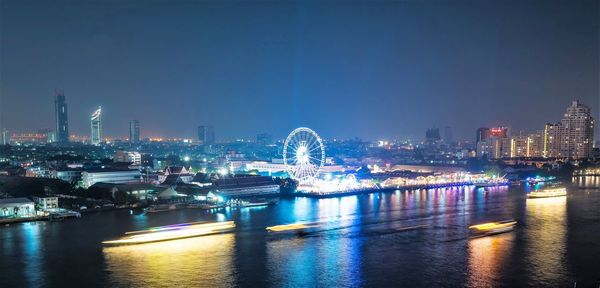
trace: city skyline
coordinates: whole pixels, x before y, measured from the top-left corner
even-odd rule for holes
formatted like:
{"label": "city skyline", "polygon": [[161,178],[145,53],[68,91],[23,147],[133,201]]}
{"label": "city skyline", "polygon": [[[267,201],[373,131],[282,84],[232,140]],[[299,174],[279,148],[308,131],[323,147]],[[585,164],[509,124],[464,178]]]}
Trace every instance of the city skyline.
{"label": "city skyline", "polygon": [[[427,128],[451,126],[455,139],[470,139],[475,128],[489,126],[510,126],[516,130],[533,131],[557,115],[573,100],[579,100],[592,108],[593,115],[598,119],[598,27],[596,21],[597,2],[580,2],[565,6],[553,2],[544,4],[544,13],[536,13],[538,5],[516,2],[466,4],[462,1],[453,4],[465,9],[448,10],[445,3],[381,3],[366,5],[351,2],[341,8],[319,3],[266,3],[247,7],[240,3],[225,8],[213,3],[185,3],[176,7],[157,2],[151,5],[132,3],[58,5],[36,2],[41,9],[30,11],[24,3],[5,1],[2,5],[2,41],[0,81],[0,127],[22,132],[53,127],[52,91],[56,88],[64,89],[69,105],[70,133],[88,135],[84,119],[99,105],[105,108],[104,135],[121,137],[128,136],[127,123],[132,117],[144,123],[144,136],[181,137],[194,138],[196,126],[202,123],[215,126],[218,141],[252,137],[257,133],[267,131],[279,139],[296,126],[309,126],[332,138],[392,139],[421,137]],[[40,22],[58,34],[51,37],[36,32]],[[162,18],[161,26],[156,26],[146,13]],[[335,42],[329,41],[328,34],[338,34]],[[49,48],[43,51],[35,50],[44,44]],[[173,49],[174,44],[181,44],[182,49]],[[235,18],[237,25],[226,24]],[[121,31],[121,23],[130,28]],[[223,27],[221,32],[209,27]]]}

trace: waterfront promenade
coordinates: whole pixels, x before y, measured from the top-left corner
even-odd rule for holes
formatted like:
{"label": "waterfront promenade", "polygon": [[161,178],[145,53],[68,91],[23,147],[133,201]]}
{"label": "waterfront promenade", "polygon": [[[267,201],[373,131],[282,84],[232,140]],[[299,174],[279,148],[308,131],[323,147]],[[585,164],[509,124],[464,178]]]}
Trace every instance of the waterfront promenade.
{"label": "waterfront promenade", "polygon": [[[349,196],[365,194],[376,193],[387,193],[394,192],[399,190],[402,191],[426,189],[433,189],[450,187],[471,186],[475,186],[483,184],[481,183],[476,183],[469,181],[466,182],[433,184],[426,184],[406,185],[394,187],[386,187],[362,189],[348,190],[344,191],[324,192],[310,192],[298,191],[293,195],[297,197],[320,198],[329,198]],[[510,184],[507,182],[500,182],[490,186],[490,187],[499,186],[507,186]]]}

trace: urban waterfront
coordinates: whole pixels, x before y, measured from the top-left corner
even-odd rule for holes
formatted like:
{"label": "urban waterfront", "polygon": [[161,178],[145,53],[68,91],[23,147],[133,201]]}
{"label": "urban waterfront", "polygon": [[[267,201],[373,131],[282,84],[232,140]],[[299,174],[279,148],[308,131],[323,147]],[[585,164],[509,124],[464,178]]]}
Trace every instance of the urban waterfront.
{"label": "urban waterfront", "polygon": [[[56,222],[37,222],[14,224],[0,229],[0,263],[11,263],[4,266],[0,281],[5,287],[112,286],[141,287],[172,286],[220,287],[355,287],[359,286],[380,287],[494,287],[501,286],[524,287],[574,287],[598,287],[600,279],[600,242],[600,177],[579,178],[569,187],[568,197],[540,199],[527,199],[525,194],[531,186],[486,188],[462,187],[363,195],[324,199],[297,198],[280,200],[277,205],[267,207],[231,209],[214,212],[191,209],[151,214],[144,214],[127,210],[88,214],[79,219]],[[125,232],[156,226],[203,220],[236,221],[235,232],[216,235],[132,246],[102,247],[101,241],[119,236]],[[514,232],[469,240],[467,227],[472,224],[513,218],[519,222]],[[288,234],[270,234],[264,227],[300,222],[319,223],[314,232],[304,237]]]}

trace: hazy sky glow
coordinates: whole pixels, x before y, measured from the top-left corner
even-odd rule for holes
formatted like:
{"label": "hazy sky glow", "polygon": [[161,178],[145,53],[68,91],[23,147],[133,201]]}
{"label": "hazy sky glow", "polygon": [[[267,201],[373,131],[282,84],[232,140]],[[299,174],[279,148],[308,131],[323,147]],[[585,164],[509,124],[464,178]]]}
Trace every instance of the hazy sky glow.
{"label": "hazy sky glow", "polygon": [[89,116],[99,104],[104,108],[104,135],[126,137],[129,119],[140,119],[142,136],[194,137],[198,124],[214,124],[218,140],[247,137],[266,131],[280,138],[298,126],[305,125],[317,130],[323,137],[364,138],[423,137],[425,129],[432,126],[453,126],[456,137],[474,139],[476,127],[502,124],[527,131],[542,129],[544,123],[558,121],[572,99],[578,99],[591,106],[597,118],[600,111],[598,77],[599,9],[597,1],[349,1],[272,2],[228,1],[0,1],[0,125],[21,132],[54,127],[53,89],[64,89],[68,104],[71,133],[89,135]]}

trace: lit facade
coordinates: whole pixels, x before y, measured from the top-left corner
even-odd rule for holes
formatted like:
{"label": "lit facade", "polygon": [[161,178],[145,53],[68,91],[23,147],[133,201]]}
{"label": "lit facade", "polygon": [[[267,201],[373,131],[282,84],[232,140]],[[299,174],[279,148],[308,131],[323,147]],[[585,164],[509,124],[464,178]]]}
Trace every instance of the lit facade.
{"label": "lit facade", "polygon": [[92,145],[98,145],[101,143],[102,139],[102,135],[101,114],[101,107],[99,107],[92,115],[90,121],[91,119],[91,136],[90,140]]}
{"label": "lit facade", "polygon": [[544,157],[572,158],[577,159],[592,157],[593,148],[594,130],[595,120],[591,116],[591,112],[590,108],[582,104],[577,101],[573,101],[571,105],[567,109],[561,122],[556,124],[546,124],[544,132]]}
{"label": "lit facade", "polygon": [[141,180],[141,174],[139,170],[115,170],[105,169],[107,170],[90,171],[86,171],[82,173],[82,188],[88,188],[94,184],[99,182],[106,183],[112,183],[116,184],[125,183],[139,183]]}

